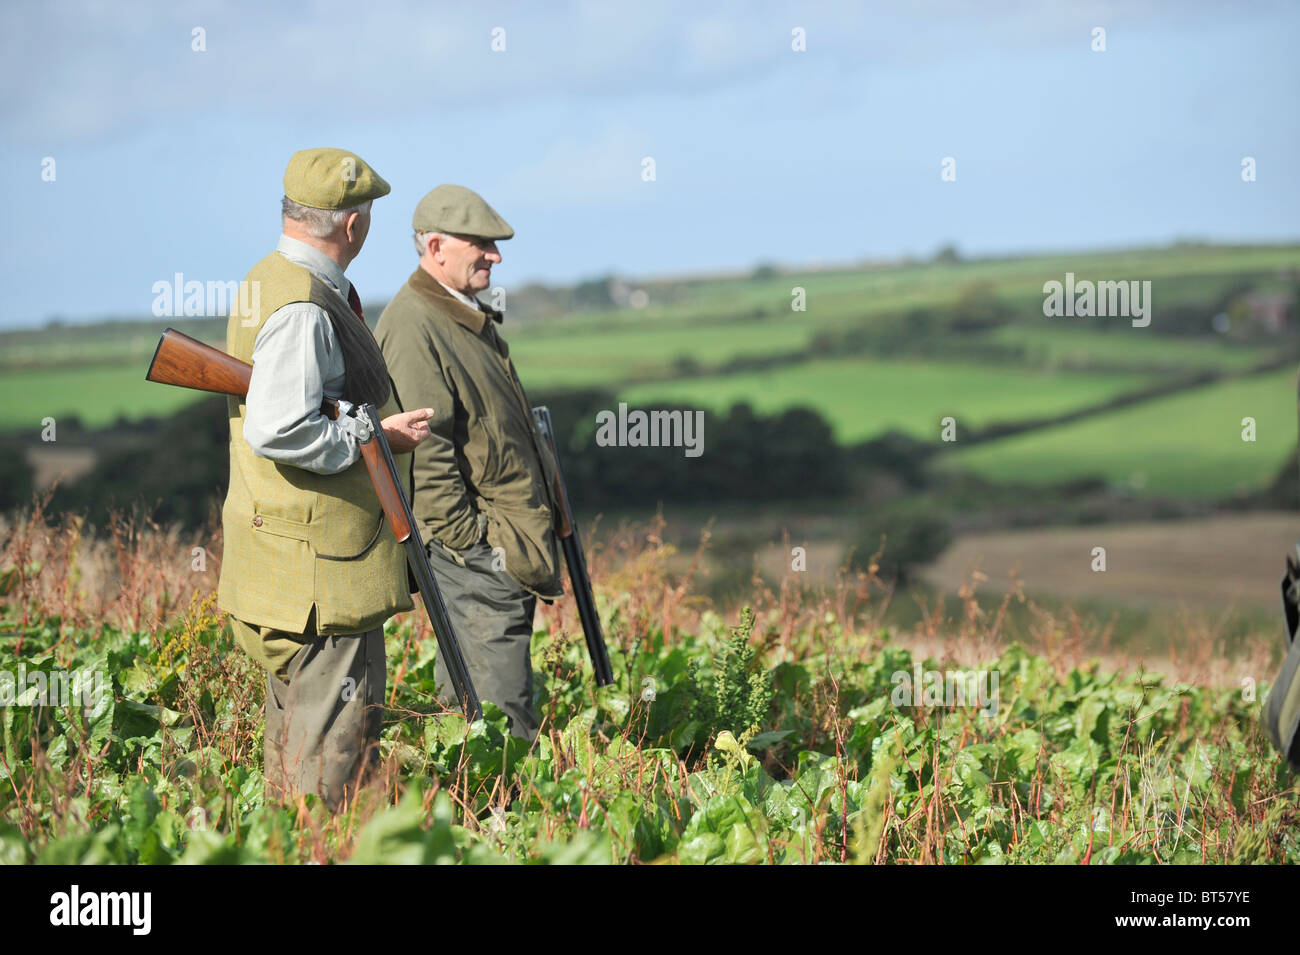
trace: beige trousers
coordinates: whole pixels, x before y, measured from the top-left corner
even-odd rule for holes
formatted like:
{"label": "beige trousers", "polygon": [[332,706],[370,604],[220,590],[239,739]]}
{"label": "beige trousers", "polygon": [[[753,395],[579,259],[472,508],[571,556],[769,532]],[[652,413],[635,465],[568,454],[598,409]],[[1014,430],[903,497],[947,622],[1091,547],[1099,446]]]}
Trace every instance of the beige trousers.
{"label": "beige trousers", "polygon": [[231,620],[237,638],[256,660],[268,655],[266,648],[294,641],[300,645],[276,673],[268,668],[265,712],[264,769],[268,799],[290,798],[298,793],[316,793],[334,811],[351,795],[377,761],[386,683],[385,649],[382,629],[359,634],[322,637],[292,634]]}

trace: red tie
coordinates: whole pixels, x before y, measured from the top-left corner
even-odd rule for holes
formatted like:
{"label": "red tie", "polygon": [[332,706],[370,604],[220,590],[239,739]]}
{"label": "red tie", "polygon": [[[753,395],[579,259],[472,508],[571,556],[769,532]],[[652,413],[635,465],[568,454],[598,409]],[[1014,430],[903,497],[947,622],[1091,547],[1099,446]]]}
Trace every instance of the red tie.
{"label": "red tie", "polygon": [[359,319],[364,323],[365,321],[362,306],[356,289],[354,284],[349,283],[348,303]]}

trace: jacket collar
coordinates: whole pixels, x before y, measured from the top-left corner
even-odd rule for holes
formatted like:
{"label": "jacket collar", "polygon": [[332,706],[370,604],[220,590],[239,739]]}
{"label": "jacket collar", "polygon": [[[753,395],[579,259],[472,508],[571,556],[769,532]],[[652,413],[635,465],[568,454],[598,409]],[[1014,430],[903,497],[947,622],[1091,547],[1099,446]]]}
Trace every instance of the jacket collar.
{"label": "jacket collar", "polygon": [[323,280],[347,302],[351,283],[345,276],[344,271],[338,263],[314,247],[304,242],[282,234],[277,245],[277,251],[290,261],[304,267]]}
{"label": "jacket collar", "polygon": [[457,299],[432,276],[418,266],[408,281],[412,288],[459,323],[477,335],[482,333],[489,317],[500,325],[503,319],[503,314],[479,302],[480,309],[472,308]]}

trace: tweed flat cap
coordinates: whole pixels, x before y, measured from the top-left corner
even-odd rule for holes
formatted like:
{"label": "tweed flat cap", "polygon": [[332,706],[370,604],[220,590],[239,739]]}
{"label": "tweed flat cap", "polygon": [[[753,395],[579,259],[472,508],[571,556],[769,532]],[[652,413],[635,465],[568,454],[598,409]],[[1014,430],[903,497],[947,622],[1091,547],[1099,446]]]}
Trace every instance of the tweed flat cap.
{"label": "tweed flat cap", "polygon": [[298,151],[290,158],[284,177],[284,195],[301,205],[314,208],[334,210],[351,208],[368,200],[387,195],[391,190],[390,185],[356,154],[346,150],[335,148],[315,148]]}
{"label": "tweed flat cap", "polygon": [[483,198],[473,191],[459,185],[445,184],[437,187],[424,196],[417,206],[413,216],[413,229],[418,232],[441,232],[497,240],[513,238],[514,230]]}

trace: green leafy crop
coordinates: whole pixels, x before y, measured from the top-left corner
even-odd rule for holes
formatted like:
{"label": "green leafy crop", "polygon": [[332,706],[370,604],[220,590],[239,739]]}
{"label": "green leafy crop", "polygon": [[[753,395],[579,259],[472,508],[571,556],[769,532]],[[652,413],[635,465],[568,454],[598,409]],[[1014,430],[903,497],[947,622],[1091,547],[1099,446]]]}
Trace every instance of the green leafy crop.
{"label": "green leafy crop", "polygon": [[709,666],[693,660],[688,670],[692,701],[691,714],[705,737],[710,738],[722,731],[729,731],[746,743],[759,732],[768,718],[771,703],[775,694],[770,673],[756,661],[757,649],[752,642],[754,615],[750,607],[742,609],[740,625],[731,629],[732,634]]}
{"label": "green leafy crop", "polygon": [[998,705],[898,704],[891,698],[895,674],[939,665],[915,656],[884,632],[817,638],[800,631],[785,654],[755,638],[758,616],[747,609],[734,627],[706,612],[696,634],[626,637],[614,612],[605,620],[617,684],[595,690],[584,667],[584,648],[567,634],[536,633],[534,655],[543,731],[531,748],[508,734],[504,713],[485,700],[485,719],[470,726],[434,702],[435,647],[401,622],[388,633],[390,690],[382,741],[381,771],[353,805],[332,816],[314,795],[284,806],[267,799],[261,771],[259,674],[206,603],[169,628],[139,633],[110,626],[68,634],[51,618],[7,616],[0,644],[0,671],[49,674],[78,667],[103,672],[107,693],[92,706],[0,706],[0,863],[618,863],[728,864],[894,862],[946,864],[1300,862],[1296,779],[1269,748],[1258,726],[1261,698],[1088,665],[1067,668],[1012,643],[982,665],[1000,676]]}

